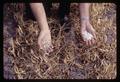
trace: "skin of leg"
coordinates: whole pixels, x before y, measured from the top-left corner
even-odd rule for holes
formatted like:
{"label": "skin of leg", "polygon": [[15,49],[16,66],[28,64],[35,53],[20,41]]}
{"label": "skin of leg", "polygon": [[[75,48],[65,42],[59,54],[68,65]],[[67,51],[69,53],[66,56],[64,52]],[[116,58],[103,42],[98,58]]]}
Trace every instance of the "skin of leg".
{"label": "skin of leg", "polygon": [[42,3],[30,3],[30,6],[35,17],[41,30],[41,31],[38,38],[38,44],[41,50],[42,49],[46,52],[44,53],[48,53],[51,52],[53,47],[51,41],[51,35],[49,27],[47,21],[45,11]]}
{"label": "skin of leg", "polygon": [[89,16],[89,9],[90,3],[80,3],[79,6],[80,12],[81,26],[80,30],[81,28],[81,35],[83,39],[84,37],[82,34],[83,33],[86,31],[92,34],[93,36],[93,38],[91,40],[85,41],[86,45],[90,46],[91,45],[95,43],[95,37],[96,39],[95,31],[91,24],[90,25]]}

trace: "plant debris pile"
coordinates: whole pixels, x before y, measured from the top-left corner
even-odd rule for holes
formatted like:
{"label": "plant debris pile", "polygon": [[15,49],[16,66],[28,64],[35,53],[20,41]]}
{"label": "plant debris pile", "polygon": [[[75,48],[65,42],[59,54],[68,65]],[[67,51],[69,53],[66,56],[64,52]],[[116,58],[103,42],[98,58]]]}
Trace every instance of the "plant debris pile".
{"label": "plant debris pile", "polygon": [[71,31],[67,32],[64,32],[64,26],[60,26],[57,16],[58,3],[54,3],[53,5],[52,12],[55,12],[49,17],[47,17],[52,36],[52,42],[54,46],[54,51],[49,54],[50,55],[45,55],[41,49],[40,51],[37,41],[40,31],[40,29],[36,21],[30,20],[24,20],[24,16],[25,12],[20,8],[18,3],[7,3],[5,4],[4,5],[4,38],[4,78],[15,79],[115,79],[116,77],[116,5],[111,3],[92,3],[90,9],[90,15],[91,21],[90,21],[97,33],[97,41],[96,45],[89,47],[85,46],[82,42],[82,39],[80,35],[80,19],[79,14],[78,3],[72,3],[71,6],[70,16],[70,20],[69,24],[72,24]]}

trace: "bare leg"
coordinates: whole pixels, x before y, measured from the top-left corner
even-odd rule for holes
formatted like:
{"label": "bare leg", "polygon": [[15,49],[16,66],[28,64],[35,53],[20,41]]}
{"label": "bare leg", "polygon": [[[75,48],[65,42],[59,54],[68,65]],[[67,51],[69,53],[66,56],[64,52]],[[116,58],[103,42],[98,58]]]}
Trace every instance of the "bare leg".
{"label": "bare leg", "polygon": [[89,14],[89,8],[90,4],[88,3],[80,3],[80,7],[79,5],[80,9],[80,13],[81,23],[81,35],[87,46],[88,44],[89,46],[95,43],[95,37],[96,39],[95,31],[91,24],[90,25]]}
{"label": "bare leg", "polygon": [[48,53],[52,51],[52,46],[53,48],[51,41],[51,35],[47,21],[45,11],[42,3],[30,3],[31,8],[33,12],[38,23],[41,30],[40,34],[38,38],[38,43],[40,47],[40,49],[42,49],[46,52],[44,53]]}

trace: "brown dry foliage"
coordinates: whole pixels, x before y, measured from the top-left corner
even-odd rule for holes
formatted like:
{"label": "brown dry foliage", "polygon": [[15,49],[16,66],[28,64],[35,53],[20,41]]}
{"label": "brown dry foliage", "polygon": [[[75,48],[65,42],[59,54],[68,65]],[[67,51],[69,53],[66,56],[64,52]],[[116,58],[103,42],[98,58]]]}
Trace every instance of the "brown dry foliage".
{"label": "brown dry foliage", "polygon": [[[25,21],[23,19],[23,10],[17,5],[20,5],[15,3],[7,4],[7,3],[3,6],[7,8],[6,9],[7,15],[11,12],[13,13],[15,20],[18,23],[16,31],[16,35],[15,38],[9,37],[6,36],[9,35],[9,30],[7,33],[4,26],[4,45],[8,45],[9,42],[10,46],[4,47],[4,55],[7,55],[12,57],[11,61],[13,65],[11,67],[14,73],[14,79],[89,79],[87,78],[94,79],[115,79],[116,77],[116,5],[111,3],[92,3],[90,9],[91,22],[93,26],[97,32],[97,44],[93,46],[89,47],[86,46],[82,43],[80,35],[80,24],[78,4],[76,3],[72,3],[71,5],[70,20],[71,18],[72,29],[69,33],[65,33],[63,30],[64,27],[61,27],[58,20],[57,16],[56,11],[57,13],[58,4],[54,3],[52,11],[56,12],[55,13],[50,17],[48,17],[48,21],[52,36],[52,42],[54,46],[54,51],[48,56],[43,53],[43,51],[39,50],[39,48],[37,42],[37,38],[39,34],[40,30],[38,25],[36,21],[29,20]],[[3,65],[5,66],[10,63],[7,63]],[[4,61],[6,58],[5,56]]]}

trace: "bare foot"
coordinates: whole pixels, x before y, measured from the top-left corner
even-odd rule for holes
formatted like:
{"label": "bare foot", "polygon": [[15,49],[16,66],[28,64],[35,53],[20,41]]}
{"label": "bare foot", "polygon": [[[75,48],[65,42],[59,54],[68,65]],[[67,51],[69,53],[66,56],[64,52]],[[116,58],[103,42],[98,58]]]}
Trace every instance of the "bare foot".
{"label": "bare foot", "polygon": [[85,45],[90,46],[94,44],[95,44],[96,36],[94,28],[92,26],[88,20],[85,20],[81,22],[81,35],[83,39],[83,41],[87,44]]}
{"label": "bare foot", "polygon": [[44,54],[48,54],[53,51],[53,46],[51,42],[51,35],[49,30],[44,30],[46,31],[41,31],[40,34],[38,38],[38,42],[40,49],[41,49],[46,53]]}

